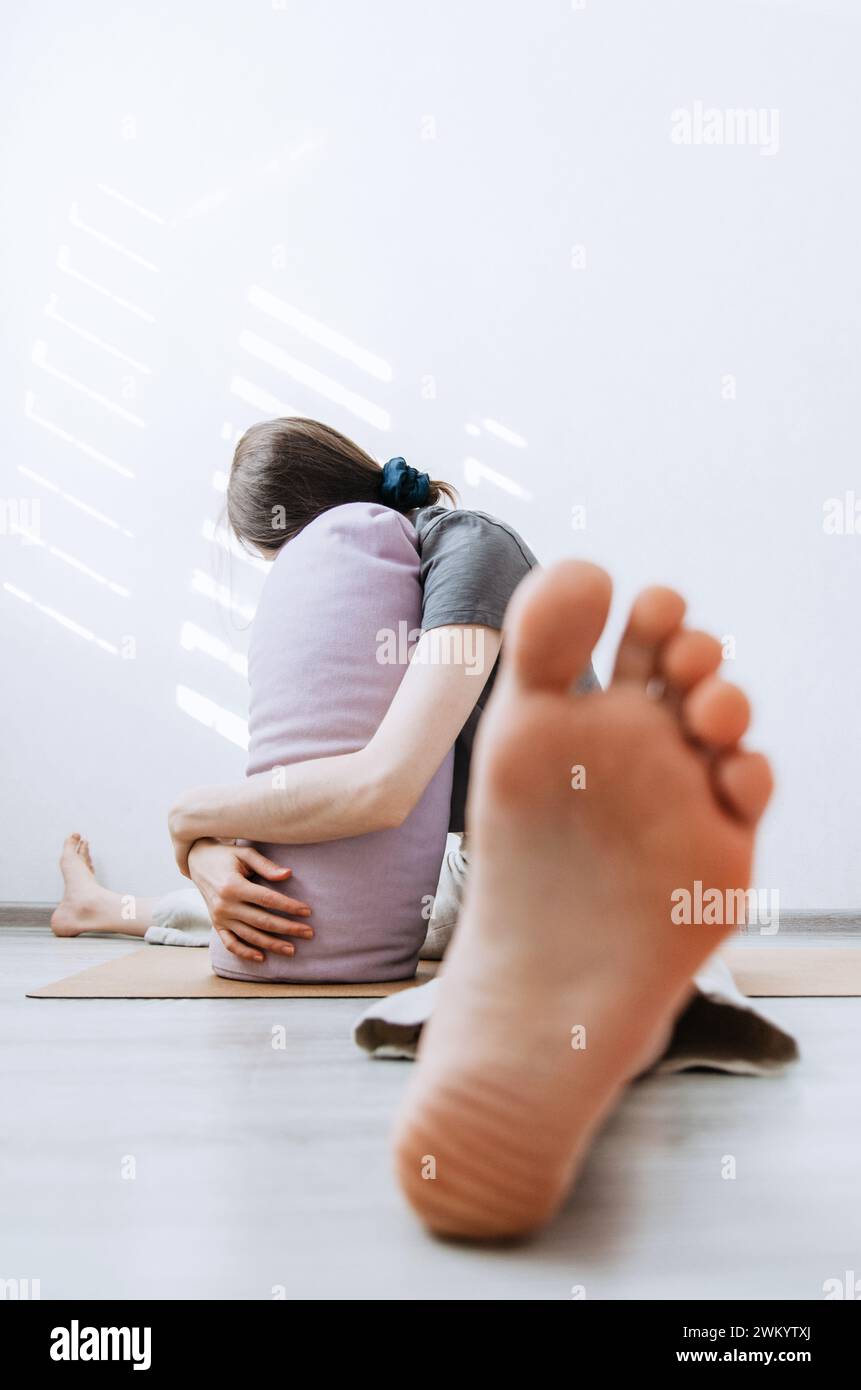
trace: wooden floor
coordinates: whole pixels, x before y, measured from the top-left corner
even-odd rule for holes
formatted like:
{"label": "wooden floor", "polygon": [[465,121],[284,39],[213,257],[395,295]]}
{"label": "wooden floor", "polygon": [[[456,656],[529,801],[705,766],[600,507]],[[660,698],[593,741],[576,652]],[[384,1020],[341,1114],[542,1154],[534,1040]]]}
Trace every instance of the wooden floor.
{"label": "wooden floor", "polygon": [[[411,1064],[370,1060],[350,1042],[351,1024],[363,1006],[352,1000],[118,1001],[26,1000],[24,991],[139,945],[117,939],[58,941],[38,928],[4,928],[0,934],[0,1125],[0,1278],[40,1278],[42,1296],[268,1299],[279,1285],[290,1299],[570,1299],[576,1285],[590,1298],[821,1298],[824,1281],[861,1268],[861,1203],[857,1200],[861,1146],[861,999],[781,1000],[768,1005],[774,1017],[799,1037],[805,1056],[790,1075],[769,1081],[701,1073],[637,1083],[597,1144],[576,1193],[553,1230],[521,1249],[463,1249],[426,1238],[405,1210],[390,1178],[386,1134]],[[286,1028],[286,1049],[272,1050],[272,1028]],[[735,1158],[736,1179],[721,1177],[726,1156]]]}

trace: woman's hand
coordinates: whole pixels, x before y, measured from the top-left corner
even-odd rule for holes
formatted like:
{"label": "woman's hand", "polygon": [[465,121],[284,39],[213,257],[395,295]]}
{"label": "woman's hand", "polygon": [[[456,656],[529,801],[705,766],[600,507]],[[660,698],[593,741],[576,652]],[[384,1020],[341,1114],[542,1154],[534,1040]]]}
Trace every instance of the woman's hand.
{"label": "woman's hand", "polygon": [[249,876],[252,872],[272,881],[284,882],[293,871],[279,866],[251,847],[237,847],[206,839],[193,843],[188,856],[189,875],[205,899],[213,926],[228,951],[242,959],[260,962],[264,960],[264,950],[291,957],[296,948],[282,938],[291,937],[310,939],[314,933],[308,923],[292,921],[285,913],[307,918],[311,911],[309,906],[263,885],[251,882]]}

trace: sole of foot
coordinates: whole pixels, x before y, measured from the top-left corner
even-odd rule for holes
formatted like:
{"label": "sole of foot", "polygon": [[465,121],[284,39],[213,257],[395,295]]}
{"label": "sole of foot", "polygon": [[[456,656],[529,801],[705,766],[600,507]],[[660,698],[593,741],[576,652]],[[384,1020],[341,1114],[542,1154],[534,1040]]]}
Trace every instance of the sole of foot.
{"label": "sole of foot", "polygon": [[684,627],[684,601],[670,589],[643,591],[632,607],[609,689],[574,698],[570,693],[605,625],[611,594],[609,577],[593,565],[567,562],[529,577],[515,596],[506,627],[506,659],[476,742],[468,816],[472,851],[466,900],[394,1136],[395,1164],[402,1190],[425,1224],[439,1235],[472,1239],[523,1237],[548,1221],[565,1198],[590,1141],[629,1081],[660,1054],[699,965],[716,949],[728,928],[674,922],[672,906],[695,883],[727,893],[749,885],[755,827],[771,795],[772,779],[766,759],[738,747],[750,717],[744,693],[717,678],[722,649],[714,637]]}

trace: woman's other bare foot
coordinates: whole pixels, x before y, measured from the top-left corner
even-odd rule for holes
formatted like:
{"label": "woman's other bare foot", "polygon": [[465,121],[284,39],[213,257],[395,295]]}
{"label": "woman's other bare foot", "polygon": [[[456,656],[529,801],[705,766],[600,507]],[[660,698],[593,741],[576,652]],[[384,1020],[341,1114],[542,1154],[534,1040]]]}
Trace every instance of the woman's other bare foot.
{"label": "woman's other bare foot", "polygon": [[104,888],[96,881],[88,842],[75,832],[65,840],[60,861],[64,884],[64,896],[51,917],[51,929],[57,937],[71,937],[90,932],[118,932],[143,937],[151,919],[147,900],[137,900],[131,895],[124,896]]}

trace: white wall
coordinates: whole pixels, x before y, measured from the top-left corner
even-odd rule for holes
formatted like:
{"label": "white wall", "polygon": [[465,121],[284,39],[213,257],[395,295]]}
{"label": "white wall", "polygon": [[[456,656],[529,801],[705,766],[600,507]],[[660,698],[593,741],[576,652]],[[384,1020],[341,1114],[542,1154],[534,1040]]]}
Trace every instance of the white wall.
{"label": "white wall", "polygon": [[[858,8],[856,4],[525,0],[367,0],[63,4],[49,0],[9,17],[2,86],[5,307],[3,496],[40,502],[41,547],[2,535],[4,798],[1,898],[50,900],[58,891],[57,850],[69,829],[87,832],[109,884],[147,893],[173,881],[164,810],[182,786],[242,775],[241,749],[176,705],[178,684],[242,719],[244,680],[216,658],[180,646],[186,621],[243,651],[244,637],[191,581],[215,573],[216,550],[200,530],[220,505],[211,477],[228,466],[234,434],[264,414],[232,390],[233,377],[352,433],[382,459],[395,452],[462,486],[466,502],[508,517],[546,561],[571,552],[601,559],[618,581],[614,631],[636,586],[658,579],[682,585],[696,620],[736,639],[734,671],[755,696],[757,740],[776,756],[781,788],[765,834],[757,878],[791,907],[861,904],[858,589],[861,536],[824,533],[823,502],[860,486],[859,419]],[[694,104],[779,109],[779,149],[672,142],[671,112]],[[248,302],[255,285],[390,364],[391,381]],[[240,345],[247,331],[365,401],[337,404]],[[233,593],[251,603],[260,576],[234,561]],[[487,476],[464,482],[470,456],[530,495],[518,497]],[[498,421],[527,442],[521,448],[489,432],[484,420]],[[571,507],[586,505],[586,530],[572,530]]]}

